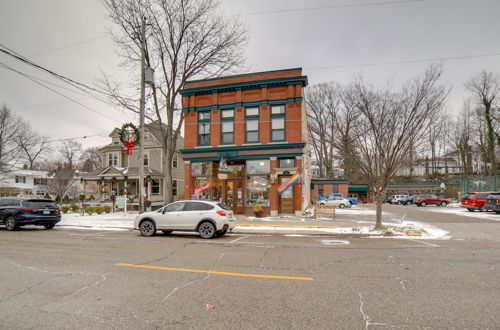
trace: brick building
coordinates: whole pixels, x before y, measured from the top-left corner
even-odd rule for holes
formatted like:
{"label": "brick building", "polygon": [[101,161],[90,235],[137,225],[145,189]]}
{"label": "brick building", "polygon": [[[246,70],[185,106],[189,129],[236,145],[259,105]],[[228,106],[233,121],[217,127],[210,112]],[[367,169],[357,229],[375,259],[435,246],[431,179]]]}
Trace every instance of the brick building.
{"label": "brick building", "polygon": [[[204,198],[223,201],[237,213],[244,214],[252,214],[256,208],[262,207],[265,214],[300,214],[307,205],[309,198],[310,173],[309,146],[307,140],[306,118],[303,100],[303,89],[307,84],[307,77],[302,75],[302,69],[291,69],[247,74],[186,82],[182,91],[185,120],[184,149],[180,150],[185,163],[185,198]],[[285,184],[298,173],[300,179],[293,184]],[[278,187],[288,187],[279,193]]]}

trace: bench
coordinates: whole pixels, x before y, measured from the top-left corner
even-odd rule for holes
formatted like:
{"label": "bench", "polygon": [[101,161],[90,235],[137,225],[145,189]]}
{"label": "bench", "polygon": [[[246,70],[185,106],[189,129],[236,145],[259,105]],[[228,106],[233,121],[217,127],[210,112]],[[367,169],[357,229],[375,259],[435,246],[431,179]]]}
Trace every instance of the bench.
{"label": "bench", "polygon": [[318,214],[329,214],[333,215],[333,219],[335,219],[335,206],[329,205],[315,205],[314,218],[316,219]]}

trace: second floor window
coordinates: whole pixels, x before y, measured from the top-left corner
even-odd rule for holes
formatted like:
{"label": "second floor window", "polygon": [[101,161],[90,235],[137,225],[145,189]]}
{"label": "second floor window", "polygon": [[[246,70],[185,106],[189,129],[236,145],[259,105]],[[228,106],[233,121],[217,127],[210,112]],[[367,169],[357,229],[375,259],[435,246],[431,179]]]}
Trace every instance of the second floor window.
{"label": "second floor window", "polygon": [[198,145],[201,146],[209,146],[210,144],[210,111],[206,111],[202,112],[198,112]]}
{"label": "second floor window", "polygon": [[26,177],[24,176],[15,176],[15,182],[18,183],[26,183]]}
{"label": "second floor window", "polygon": [[275,106],[271,106],[271,141],[285,141],[285,105],[277,105]]}
{"label": "second floor window", "polygon": [[259,143],[259,108],[257,107],[245,108],[245,143]]}
{"label": "second floor window", "polygon": [[150,153],[146,152],[144,154],[144,166],[149,166],[149,154]]}
{"label": "second floor window", "polygon": [[174,154],[172,160],[172,168],[177,168],[178,166],[178,158],[177,154]]}
{"label": "second floor window", "polygon": [[118,166],[118,153],[109,153],[108,156],[108,166]]}
{"label": "second floor window", "polygon": [[222,110],[221,113],[221,144],[230,144],[234,143],[234,110],[232,109],[230,110]]}

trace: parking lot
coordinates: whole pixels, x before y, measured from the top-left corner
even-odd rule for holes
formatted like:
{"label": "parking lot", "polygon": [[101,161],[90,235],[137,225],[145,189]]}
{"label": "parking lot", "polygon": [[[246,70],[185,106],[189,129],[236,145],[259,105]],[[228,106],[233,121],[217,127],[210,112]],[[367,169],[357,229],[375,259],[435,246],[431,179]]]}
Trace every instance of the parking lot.
{"label": "parking lot", "polygon": [[305,235],[233,234],[212,240],[203,240],[193,235],[157,236],[147,239],[129,231],[94,231],[57,228],[51,231],[26,228],[16,232],[10,232],[0,229],[0,247],[3,252],[0,258],[0,328],[127,328],[287,328],[359,329],[368,328],[498,328],[499,258],[500,240],[433,240],[352,238],[327,235]]}

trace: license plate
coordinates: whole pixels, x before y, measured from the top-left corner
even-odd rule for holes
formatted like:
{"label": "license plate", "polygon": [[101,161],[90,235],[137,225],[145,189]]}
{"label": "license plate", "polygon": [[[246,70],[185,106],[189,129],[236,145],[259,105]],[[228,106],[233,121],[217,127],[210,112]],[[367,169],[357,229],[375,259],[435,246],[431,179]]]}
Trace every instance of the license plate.
{"label": "license plate", "polygon": [[43,214],[45,215],[49,215],[50,214],[50,210],[43,210]]}

